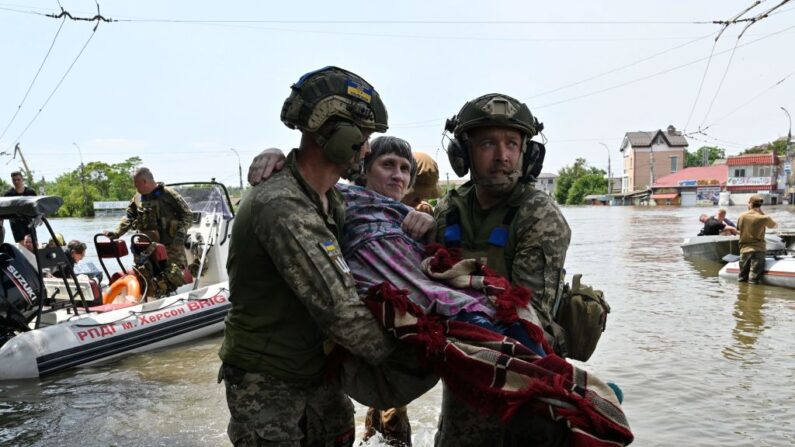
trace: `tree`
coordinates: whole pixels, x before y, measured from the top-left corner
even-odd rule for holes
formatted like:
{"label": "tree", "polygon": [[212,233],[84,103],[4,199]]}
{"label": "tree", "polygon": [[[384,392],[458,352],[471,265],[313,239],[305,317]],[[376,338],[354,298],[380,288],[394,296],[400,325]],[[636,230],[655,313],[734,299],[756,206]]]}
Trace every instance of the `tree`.
{"label": "tree", "polygon": [[605,174],[603,170],[592,167],[587,167],[587,161],[583,158],[577,158],[573,166],[565,166],[559,170],[554,196],[557,202],[561,204],[569,204],[569,191],[578,179],[587,175],[598,175],[602,177],[602,181],[605,193],[607,190],[606,179],[604,178]]}
{"label": "tree", "polygon": [[606,194],[607,188],[603,172],[601,173],[588,173],[578,178],[572,185],[568,192],[566,204],[577,205],[583,203],[585,196],[593,194]]}
{"label": "tree", "polygon": [[[716,160],[726,158],[725,149],[715,146],[703,146],[692,153],[686,150],[685,149],[686,159],[685,167],[703,166],[710,166]],[[704,165],[704,155],[706,151],[707,157],[707,164]]]}
{"label": "tree", "polygon": [[73,171],[64,173],[47,186],[48,193],[62,197],[65,201],[56,215],[64,217],[85,217],[93,214],[93,209],[86,210],[84,205],[86,199],[83,194],[82,182],[85,181],[85,194],[89,203],[96,201],[111,201],[128,200],[136,193],[131,176],[135,169],[141,162],[140,157],[132,157],[120,163],[110,164],[103,162],[90,162],[84,165],[82,174],[79,166]]}
{"label": "tree", "polygon": [[749,148],[743,151],[740,155],[753,154],[762,154],[774,152],[778,155],[782,156],[786,156],[787,145],[786,136],[769,143],[765,143],[760,145]]}

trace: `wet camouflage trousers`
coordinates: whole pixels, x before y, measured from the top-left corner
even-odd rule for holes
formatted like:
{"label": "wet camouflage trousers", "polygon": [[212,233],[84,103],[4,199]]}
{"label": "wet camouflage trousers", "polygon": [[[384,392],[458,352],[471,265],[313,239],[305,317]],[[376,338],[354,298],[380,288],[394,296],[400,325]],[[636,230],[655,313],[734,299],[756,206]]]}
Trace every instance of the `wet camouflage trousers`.
{"label": "wet camouflage trousers", "polygon": [[517,414],[508,426],[502,425],[495,416],[484,416],[454,397],[445,385],[443,389],[442,408],[439,418],[438,428],[435,438],[435,447],[531,446],[536,447],[561,447],[569,445],[568,429],[564,421],[554,422],[549,419],[542,419],[535,416]]}
{"label": "wet camouflage trousers", "polygon": [[171,244],[166,247],[168,259],[165,275],[168,280],[174,287],[178,287],[184,284],[183,268],[187,267],[187,260],[184,247],[182,244],[178,244]]}
{"label": "wet camouflage trousers", "polygon": [[761,251],[757,252],[753,252],[741,253],[739,262],[740,270],[738,277],[738,281],[743,281],[758,282],[763,274],[765,265],[765,252]]}
{"label": "wet camouflage trousers", "polygon": [[229,437],[233,444],[239,447],[262,446],[296,447],[301,446],[321,447],[342,446],[352,446],[355,434],[352,402],[337,386],[321,384],[310,386],[302,386],[279,379],[263,373],[251,373],[224,363],[219,372],[219,381],[224,380],[227,402],[231,416],[227,431]]}
{"label": "wet camouflage trousers", "polygon": [[412,445],[411,440],[411,429],[406,406],[383,410],[377,410],[374,408],[369,408],[365,420],[365,432],[364,439],[365,441],[374,436],[376,432],[381,434],[386,445],[398,447],[409,447]]}

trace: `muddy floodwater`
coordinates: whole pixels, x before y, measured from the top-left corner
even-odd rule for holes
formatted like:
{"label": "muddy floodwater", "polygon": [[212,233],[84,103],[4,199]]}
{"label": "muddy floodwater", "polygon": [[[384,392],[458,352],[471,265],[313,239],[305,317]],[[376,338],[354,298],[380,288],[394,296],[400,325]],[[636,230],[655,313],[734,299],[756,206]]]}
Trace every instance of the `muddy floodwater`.
{"label": "muddy floodwater", "polygon": [[[639,446],[795,446],[795,290],[728,282],[717,278],[718,265],[684,259],[679,244],[699,231],[698,214],[715,212],[714,208],[567,207],[562,209],[574,232],[567,260],[568,273],[583,273],[583,281],[603,290],[612,308],[606,330],[586,369],[621,386],[625,396],[624,407]],[[0,383],[0,446],[229,446],[225,431],[228,415],[222,386],[216,383],[220,335],[177,347],[129,357],[109,364],[80,368],[40,380]],[[439,386],[409,406],[416,446],[432,446],[441,398]],[[69,239],[91,240],[94,232],[115,224],[113,219],[59,219],[51,223]],[[795,207],[766,207],[767,211],[783,226],[795,228]],[[357,433],[361,437],[364,408],[357,406]],[[735,220],[743,208],[731,207],[728,216]],[[367,445],[380,445],[377,439]]]}

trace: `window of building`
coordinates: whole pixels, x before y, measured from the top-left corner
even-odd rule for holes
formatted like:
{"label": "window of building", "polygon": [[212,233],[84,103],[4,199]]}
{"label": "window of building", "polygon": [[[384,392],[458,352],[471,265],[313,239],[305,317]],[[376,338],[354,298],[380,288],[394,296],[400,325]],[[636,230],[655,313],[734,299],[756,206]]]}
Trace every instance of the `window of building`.
{"label": "window of building", "polygon": [[734,171],[733,177],[745,177],[745,169],[743,168],[744,169],[735,168]]}
{"label": "window of building", "polygon": [[671,163],[671,167],[670,170],[673,174],[673,172],[677,172],[678,161],[678,157],[676,156],[671,156],[670,159]]}
{"label": "window of building", "polygon": [[771,170],[770,166],[758,166],[758,172],[757,176],[762,177],[770,177],[771,175]]}

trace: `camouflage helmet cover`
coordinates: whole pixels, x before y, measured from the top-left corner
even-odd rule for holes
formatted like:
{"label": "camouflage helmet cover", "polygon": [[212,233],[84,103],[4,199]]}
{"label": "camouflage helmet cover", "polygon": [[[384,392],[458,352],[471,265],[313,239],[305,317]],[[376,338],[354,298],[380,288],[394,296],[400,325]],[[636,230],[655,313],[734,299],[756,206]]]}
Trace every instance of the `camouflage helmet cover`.
{"label": "camouflage helmet cover", "polygon": [[533,116],[526,104],[514,98],[503,94],[491,93],[479,97],[466,103],[461,109],[456,116],[448,121],[446,127],[457,139],[462,140],[463,135],[469,130],[479,127],[490,126],[509,127],[519,131],[528,138],[535,136],[543,129],[543,125]]}
{"label": "camouflage helmet cover", "polygon": [[281,121],[290,128],[315,133],[326,121],[335,116],[351,122],[362,129],[385,133],[388,127],[387,123],[388,119],[386,109],[379,95],[371,85],[358,75],[337,67],[330,66],[307,73],[291,86],[291,93],[284,103],[281,113]]}

